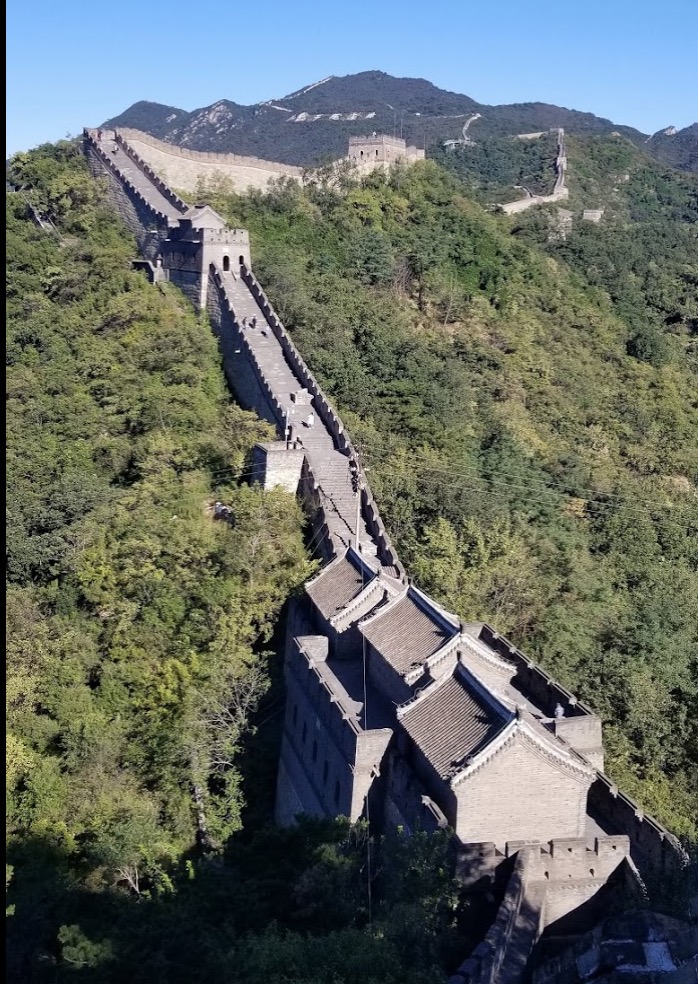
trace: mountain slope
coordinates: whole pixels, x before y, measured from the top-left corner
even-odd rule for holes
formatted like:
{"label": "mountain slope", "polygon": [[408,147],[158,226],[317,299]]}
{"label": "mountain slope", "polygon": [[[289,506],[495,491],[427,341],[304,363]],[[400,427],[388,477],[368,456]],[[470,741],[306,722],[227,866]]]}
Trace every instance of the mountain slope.
{"label": "mountain slope", "polygon": [[[571,133],[587,134],[619,132],[639,144],[649,140],[645,134],[594,115],[544,103],[521,103],[497,106],[482,105],[468,96],[443,90],[423,79],[397,78],[379,71],[370,71],[320,80],[281,98],[246,107],[226,100],[190,112],[155,103],[139,102],[104,124],[138,128],[168,142],[196,150],[240,153],[297,165],[311,165],[329,157],[336,158],[346,153],[348,137],[374,131],[400,135],[422,148],[450,139],[460,139],[464,123],[477,112],[468,135],[478,142],[493,137],[560,127]],[[652,138],[646,147],[651,153],[670,161],[680,146],[679,160],[690,160],[691,147],[698,148],[698,137],[689,126],[677,144],[676,138]]]}
{"label": "mountain slope", "polygon": [[680,169],[694,172],[698,172],[698,122],[677,131],[675,127],[669,127],[654,134],[647,142],[647,149],[655,156]]}

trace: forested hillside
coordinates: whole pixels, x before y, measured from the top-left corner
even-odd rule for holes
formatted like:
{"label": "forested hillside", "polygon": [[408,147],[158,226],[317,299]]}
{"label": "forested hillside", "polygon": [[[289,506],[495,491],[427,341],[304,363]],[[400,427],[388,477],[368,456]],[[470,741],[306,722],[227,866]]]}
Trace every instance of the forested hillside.
{"label": "forested hillside", "polygon": [[543,212],[519,222],[487,214],[470,200],[467,187],[431,161],[386,175],[380,172],[340,190],[326,175],[304,190],[283,182],[267,196],[235,197],[209,190],[209,197],[231,222],[250,228],[256,270],[304,355],[334,398],[362,449],[383,515],[416,582],[466,619],[487,619],[603,715],[610,776],[676,832],[691,840],[697,835],[698,563],[698,387],[696,373],[696,180],[639,173],[631,178],[635,206],[614,231],[586,225],[564,242],[557,241]]}
{"label": "forested hillside", "polygon": [[[245,460],[253,442],[270,437],[269,427],[232,403],[225,389],[215,338],[176,289],[152,287],[130,267],[136,244],[103,205],[104,190],[90,178],[77,144],[65,143],[13,158],[11,180],[24,191],[7,195],[8,536],[7,541],[7,980],[18,983],[173,984],[194,982],[385,984],[439,984],[492,917],[491,910],[463,917],[449,872],[447,837],[396,837],[372,846],[373,867],[367,869],[368,833],[341,820],[278,831],[269,823],[278,751],[281,642],[273,638],[283,603],[316,567],[302,544],[303,518],[293,496],[249,487]],[[214,521],[211,508],[216,498],[230,506],[233,522]],[[29,204],[55,225],[55,234],[30,222]]]}

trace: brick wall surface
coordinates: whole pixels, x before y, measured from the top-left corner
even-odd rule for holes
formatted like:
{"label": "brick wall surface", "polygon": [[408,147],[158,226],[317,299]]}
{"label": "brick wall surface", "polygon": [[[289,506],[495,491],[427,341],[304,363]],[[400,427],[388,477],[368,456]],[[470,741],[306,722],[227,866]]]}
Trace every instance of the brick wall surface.
{"label": "brick wall surface", "polygon": [[172,187],[189,192],[195,192],[200,181],[223,180],[229,183],[232,191],[243,192],[250,188],[266,190],[271,180],[286,177],[300,180],[302,168],[238,155],[200,152],[170,145],[138,131],[126,128],[119,131],[144,161]]}
{"label": "brick wall surface", "polygon": [[[327,727],[325,714],[318,714],[317,705],[298,682],[293,673],[286,672],[287,702],[285,718],[283,747],[296,758],[303,772],[307,789],[311,791],[311,802],[318,802],[326,816],[351,815],[355,742],[347,734],[343,743],[338,743],[334,729]],[[334,710],[334,714],[340,719],[340,711]]]}
{"label": "brick wall surface", "polygon": [[224,371],[230,387],[243,408],[255,410],[259,416],[271,423],[276,424],[276,417],[247,354],[240,335],[221,292],[212,276],[208,283],[207,302],[207,310],[211,324],[220,346]]}
{"label": "brick wall surface", "polygon": [[261,483],[266,490],[279,485],[293,494],[297,493],[299,487],[305,454],[303,450],[288,450],[285,442],[275,442],[264,444],[256,444],[253,450],[253,480]]}
{"label": "brick wall surface", "polygon": [[501,849],[508,840],[528,840],[541,842],[560,837],[583,837],[586,829],[586,799],[589,782],[564,773],[553,763],[526,744],[516,743],[501,751],[472,776],[455,786],[458,803],[457,835],[464,842],[492,841]]}
{"label": "brick wall surface", "polygon": [[152,210],[106,166],[93,146],[86,141],[85,150],[90,170],[95,177],[105,180],[106,197],[108,202],[121,218],[128,229],[135,237],[139,248],[143,256],[150,260],[155,260],[160,252],[162,242],[167,234],[167,227],[157,213]]}

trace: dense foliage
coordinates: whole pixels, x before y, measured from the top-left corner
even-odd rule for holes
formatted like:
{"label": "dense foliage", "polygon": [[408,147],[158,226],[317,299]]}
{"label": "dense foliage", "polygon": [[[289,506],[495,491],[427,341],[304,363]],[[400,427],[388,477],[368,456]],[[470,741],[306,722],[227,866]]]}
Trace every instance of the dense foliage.
{"label": "dense foliage", "polygon": [[569,152],[574,162],[570,172],[570,207],[604,207],[600,224],[576,220],[564,235],[555,234],[555,211],[547,209],[523,213],[515,222],[514,234],[538,246],[567,265],[602,298],[608,298],[627,331],[627,352],[658,367],[676,359],[695,373],[698,369],[698,196],[695,179],[665,169],[651,162],[625,140],[571,139]]}
{"label": "dense foliage", "polygon": [[554,163],[557,151],[557,134],[549,130],[536,139],[519,139],[509,136],[478,141],[470,146],[456,146],[452,148],[437,145],[431,149],[430,156],[464,181],[475,199],[484,204],[509,202],[522,198],[522,188],[536,195],[550,195],[555,181]]}
{"label": "dense foliage", "polygon": [[[247,453],[270,429],[231,402],[226,392],[214,337],[175,289],[152,287],[130,268],[136,245],[101,203],[104,191],[91,180],[76,145],[65,143],[13,158],[10,175],[21,192],[7,196],[8,398],[7,786],[8,979],[25,984],[52,982],[258,982],[404,984],[441,981],[475,929],[473,921],[460,930],[446,837],[394,838],[379,844],[343,820],[278,832],[269,823],[279,735],[279,640],[272,637],[284,599],[315,569],[302,544],[303,518],[293,497],[281,491],[264,493],[245,482]],[[213,500],[228,503],[234,522],[213,521]],[[30,220],[30,206],[52,222],[57,232],[39,230]]]}
{"label": "dense foliage", "polygon": [[[664,235],[643,258],[640,245],[626,261],[627,276],[612,276],[635,233],[642,244],[652,238],[653,198],[641,205],[651,178],[638,175],[632,228],[582,230],[545,252],[526,244],[522,223],[486,214],[465,196],[462,184],[431,162],[337,187],[322,173],[305,190],[282,182],[271,194],[238,198],[209,190],[209,198],[236,223],[251,228],[257,271],[282,316],[363,448],[385,519],[416,581],[464,618],[489,620],[603,715],[610,775],[670,827],[690,840],[698,834],[697,718],[693,711],[698,694],[698,511],[696,502],[698,407],[694,362],[696,249],[695,229],[680,226],[695,215],[696,180],[666,178],[655,187],[664,202]],[[582,242],[587,250],[581,262],[573,259]],[[551,231],[545,218],[544,250]]]}

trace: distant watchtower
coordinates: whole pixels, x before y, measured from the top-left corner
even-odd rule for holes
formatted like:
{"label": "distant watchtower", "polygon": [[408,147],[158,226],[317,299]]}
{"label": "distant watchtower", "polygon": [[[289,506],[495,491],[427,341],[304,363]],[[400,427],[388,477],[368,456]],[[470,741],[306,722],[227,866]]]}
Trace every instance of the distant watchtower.
{"label": "distant watchtower", "polygon": [[408,145],[404,139],[376,133],[370,136],[349,137],[349,143],[348,158],[353,161],[361,168],[371,169],[378,166],[386,167],[400,160],[411,162],[425,158],[425,151],[412,145]]}

